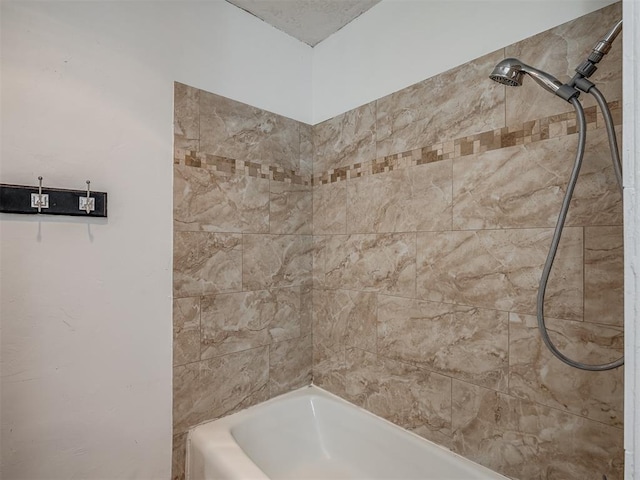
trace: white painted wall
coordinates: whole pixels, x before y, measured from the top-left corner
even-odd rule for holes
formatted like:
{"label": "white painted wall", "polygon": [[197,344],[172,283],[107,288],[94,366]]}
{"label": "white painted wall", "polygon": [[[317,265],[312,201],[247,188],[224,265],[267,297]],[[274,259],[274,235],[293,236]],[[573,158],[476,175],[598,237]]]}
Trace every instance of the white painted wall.
{"label": "white painted wall", "polygon": [[311,49],[222,1],[208,3],[142,2],[2,2],[1,145],[0,182],[34,185],[42,174],[45,185],[82,189],[87,178],[95,189],[109,193],[109,217],[107,221],[0,214],[1,420],[1,479],[169,479],[171,450],[171,367],[172,161],[173,81],[177,80],[309,122]]}
{"label": "white painted wall", "polygon": [[515,42],[610,4],[616,0],[384,0],[314,48],[313,71],[313,120],[314,124],[403,88]]}
{"label": "white painted wall", "polygon": [[625,267],[625,442],[625,480],[640,480],[640,413],[638,409],[640,405],[640,326],[638,322],[640,315],[640,234],[640,195],[638,191],[640,184],[640,67],[638,63],[640,56],[640,5],[637,0],[623,0],[623,122],[623,141],[624,183]]}

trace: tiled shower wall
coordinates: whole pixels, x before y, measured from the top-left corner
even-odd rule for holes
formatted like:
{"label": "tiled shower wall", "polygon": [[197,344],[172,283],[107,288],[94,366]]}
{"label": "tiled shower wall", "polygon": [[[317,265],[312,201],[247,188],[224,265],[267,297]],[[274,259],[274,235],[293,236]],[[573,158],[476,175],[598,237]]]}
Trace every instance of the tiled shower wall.
{"label": "tiled shower wall", "polygon": [[312,158],[311,127],[277,115],[181,84],[175,83],[174,154],[174,381],[173,425],[174,429],[173,479],[184,478],[185,433],[191,426],[223,416],[311,382],[312,355],[311,332],[311,271],[312,261],[311,210],[312,194],[310,187]]}
{"label": "tiled shower wall", "polygon": [[[565,78],[622,14],[618,3],[480,58],[315,126],[313,188],[313,383],[490,468],[518,479],[621,479],[623,472],[623,369],[597,373],[580,371],[563,365],[546,350],[537,331],[535,313],[537,287],[577,146],[576,124],[571,105],[548,93],[526,77],[521,88],[504,87],[486,78],[496,63],[511,56]],[[622,356],[622,211],[601,116],[587,97],[588,148],[547,293],[546,311],[553,341],[571,357],[595,364]],[[621,47],[619,40],[592,78],[608,98],[620,125]]]}
{"label": "tiled shower wall", "polygon": [[[480,463],[517,479],[622,479],[622,371],[585,373],[562,365],[541,344],[534,319],[537,286],[578,141],[571,106],[543,90],[527,77],[521,88],[506,88],[486,78],[496,62],[511,55],[563,78],[582,60],[599,38],[622,15],[619,3],[478,59],[313,127],[181,84],[175,88],[174,243],[174,478],[182,478],[185,430],[200,422],[216,418],[311,382],[313,351],[313,382],[396,423]],[[622,355],[622,213],[601,116],[587,97],[588,149],[547,294],[547,317],[554,341],[570,356],[589,362],[607,361]],[[620,125],[621,55],[619,40],[592,78],[608,98]]]}

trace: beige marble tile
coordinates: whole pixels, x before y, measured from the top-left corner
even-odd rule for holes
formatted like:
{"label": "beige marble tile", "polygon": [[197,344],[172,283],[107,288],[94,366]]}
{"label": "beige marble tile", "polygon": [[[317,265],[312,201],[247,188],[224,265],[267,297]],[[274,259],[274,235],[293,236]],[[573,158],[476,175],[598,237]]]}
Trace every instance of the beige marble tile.
{"label": "beige marble tile", "polygon": [[176,435],[173,436],[172,461],[171,480],[185,480],[185,469],[186,449],[187,433]]}
{"label": "beige marble tile", "polygon": [[[552,229],[511,229],[504,230],[455,231],[451,232],[419,232],[417,238],[417,297],[425,300],[474,306],[491,309],[534,314],[538,285],[553,233]],[[566,227],[564,232],[548,284],[545,304],[547,314],[556,318],[582,320],[583,308],[583,245],[582,228]]]}
{"label": "beige marble tile", "polygon": [[313,383],[322,388],[343,398],[346,398],[345,381],[346,366],[345,361],[345,348],[343,344],[337,345],[325,344],[313,334],[312,338],[313,346]]}
{"label": "beige marble tile", "polygon": [[[392,154],[441,143],[465,136],[505,126],[504,103],[504,87],[493,82],[487,77],[497,63],[504,58],[503,50],[499,50],[447,71],[377,100],[377,158]],[[470,88],[471,84],[477,88]]]}
{"label": "beige marble tile", "polygon": [[620,225],[611,227],[586,227],[585,232],[585,263],[584,270],[585,278],[584,321],[589,322],[622,326],[624,322],[624,273],[623,250],[623,229]]}
{"label": "beige marble tile", "polygon": [[373,234],[335,235],[330,237],[327,241],[325,263],[325,284],[327,288],[333,289],[337,288],[367,291],[372,291],[411,297],[415,295],[416,268],[416,234],[402,233],[396,234]]}
{"label": "beige marble tile", "polygon": [[564,137],[525,145],[509,147],[458,158],[453,161],[453,225],[455,229],[471,229],[521,227],[553,227],[557,218],[572,164],[565,147],[568,138]]}
{"label": "beige marble tile", "polygon": [[[269,180],[242,175],[227,176],[204,168],[174,165],[174,231],[244,232],[251,233],[269,233],[270,205]],[[282,214],[278,212],[278,218],[283,218]]]}
{"label": "beige marble tile", "polygon": [[[505,50],[505,57],[515,57],[528,64],[551,74],[563,82],[573,76],[575,68],[586,59],[595,45],[622,17],[620,1],[611,5],[509,46]],[[526,77],[521,88],[507,88],[507,102],[506,106],[507,124],[520,123],[558,113],[572,110],[572,106],[558,97],[544,90],[531,79]],[[609,101],[622,99],[621,79],[622,35],[614,43],[611,50],[598,65],[598,71],[589,79],[595,83]],[[588,105],[595,104],[590,95],[582,93],[580,98]]]}
{"label": "beige marble tile", "polygon": [[197,150],[199,142],[199,102],[200,90],[175,81],[174,86],[174,147],[177,149],[192,149]]}
{"label": "beige marble tile", "polygon": [[312,194],[311,187],[302,185],[288,183],[282,182],[270,181],[270,234],[312,234]]}
{"label": "beige marble tile", "polygon": [[376,116],[375,101],[361,106],[313,126],[313,140],[315,152],[313,163],[314,174],[322,173],[332,169],[370,160],[376,158],[376,142],[375,138],[376,126]]}
{"label": "beige marble tile", "polygon": [[303,285],[311,282],[312,255],[313,245],[311,236],[293,235],[247,235],[243,235],[243,267],[242,274],[244,290],[256,290]]}
{"label": "beige marble tile", "polygon": [[173,272],[173,288],[175,297],[179,297],[203,295],[225,292],[238,291],[242,290],[242,236],[238,234],[212,233],[202,232],[175,232],[174,237]]}
{"label": "beige marble tile", "polygon": [[[623,368],[602,372],[589,372],[569,367],[553,356],[542,342],[537,326],[537,319],[533,316],[523,316],[511,313],[509,325],[509,341],[510,347],[509,392],[515,396],[563,410],[614,426],[623,428]],[[608,362],[623,356],[623,331],[618,328],[598,326],[584,322],[565,321],[548,318],[546,322],[552,342],[566,355],[575,360],[595,364]]]}
{"label": "beige marble tile", "polygon": [[301,337],[313,334],[312,333],[313,317],[313,286],[310,284],[300,286],[300,335]]}
{"label": "beige marble tile", "polygon": [[452,399],[453,448],[457,453],[503,474],[521,480],[569,480],[600,479],[604,473],[609,480],[622,480],[623,470],[623,430],[538,404],[525,401],[497,392],[454,380]]}
{"label": "beige marble tile", "polygon": [[255,161],[279,166],[287,169],[298,170],[300,165],[300,145],[299,122],[258,108],[254,107],[211,93],[202,91],[200,95],[200,152],[241,160]]}
{"label": "beige marble tile", "polygon": [[360,406],[406,429],[446,447],[451,445],[451,379],[418,367],[385,358],[354,348],[349,348],[346,352],[346,389],[347,399]]}
{"label": "beige marble tile", "polygon": [[285,393],[292,390],[306,386],[311,384],[312,376],[312,344],[311,335],[273,343],[270,347],[269,359],[270,371],[270,393],[271,397]]}
{"label": "beige marble tile", "polygon": [[300,287],[293,288],[233,293],[201,297],[201,358],[204,359],[266,345],[279,341],[300,337],[300,310],[301,294]]}
{"label": "beige marble tile", "polygon": [[326,236],[320,236],[314,235],[312,241],[313,246],[312,255],[312,285],[314,289],[320,289],[325,287],[325,274],[326,252],[327,243],[330,237]]}
{"label": "beige marble tile", "polygon": [[348,180],[347,185],[348,202],[347,215],[347,233],[370,233],[450,230],[452,223],[452,192],[451,188],[452,176],[451,161],[442,161],[436,163],[404,168],[387,173],[366,176]]}
{"label": "beige marble tile", "polygon": [[174,139],[173,162],[174,165],[182,164],[185,162],[185,158],[192,155],[192,152],[197,152],[199,148],[199,140],[195,139],[185,139],[184,137],[174,134]]}
{"label": "beige marble tile", "polygon": [[264,400],[268,399],[269,356],[267,347],[261,347],[198,362],[174,367],[173,380],[173,422],[175,434],[186,432],[188,428],[204,421],[219,418]]}
{"label": "beige marble tile", "polygon": [[347,211],[347,181],[338,182],[317,186],[313,188],[313,215],[312,222],[314,235],[346,233]]}
{"label": "beige marble tile", "polygon": [[497,390],[507,391],[508,355],[508,314],[504,312],[379,295],[378,300],[378,353],[383,356],[418,365],[446,375]]}
{"label": "beige marble tile", "polygon": [[180,365],[200,360],[200,297],[188,297],[186,298],[178,298],[173,300],[173,365]]}
{"label": "beige marble tile", "polygon": [[313,126],[303,123],[299,123],[300,139],[300,173],[303,175],[313,175],[313,157],[314,153],[313,138]]}
{"label": "beige marble tile", "polygon": [[[453,161],[453,224],[455,229],[554,227],[557,220],[572,168],[577,147],[577,135],[570,135],[524,145],[510,147],[458,158]],[[570,207],[567,226],[620,224],[622,220],[622,204],[611,162],[605,130],[594,130],[589,133],[583,165]]]}
{"label": "beige marble tile", "polygon": [[[619,190],[613,168],[605,128],[588,132],[584,159],[567,218],[567,225],[572,226],[622,225],[623,219],[622,197]],[[577,137],[573,136],[565,140],[568,153],[565,158],[572,158],[577,144]],[[620,146],[621,127],[617,127],[616,130]]]}
{"label": "beige marble tile", "polygon": [[352,346],[375,353],[376,349],[376,294],[371,292],[362,292],[343,290],[315,290],[313,294],[313,310],[314,316],[313,327],[313,334],[319,342],[336,349],[340,346]]}

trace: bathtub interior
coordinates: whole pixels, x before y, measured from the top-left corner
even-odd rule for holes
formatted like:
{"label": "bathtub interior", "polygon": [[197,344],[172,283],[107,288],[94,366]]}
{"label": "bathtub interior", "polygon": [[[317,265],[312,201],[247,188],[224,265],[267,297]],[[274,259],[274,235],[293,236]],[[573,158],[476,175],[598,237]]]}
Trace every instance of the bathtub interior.
{"label": "bathtub interior", "polygon": [[[227,431],[242,452],[266,477],[272,480],[315,479],[360,479],[381,480],[386,479],[489,480],[506,478],[421,438],[312,385],[218,421],[220,429]],[[227,464],[225,471],[231,470]]]}

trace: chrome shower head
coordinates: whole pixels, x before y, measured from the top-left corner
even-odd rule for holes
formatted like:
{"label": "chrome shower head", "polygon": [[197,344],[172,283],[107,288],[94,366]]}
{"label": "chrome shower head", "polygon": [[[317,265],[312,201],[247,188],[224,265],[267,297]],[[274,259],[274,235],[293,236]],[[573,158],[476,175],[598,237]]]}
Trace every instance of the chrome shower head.
{"label": "chrome shower head", "polygon": [[509,58],[498,63],[489,77],[491,79],[497,82],[505,85],[514,87],[521,86],[524,74],[521,63],[515,59]]}
{"label": "chrome shower head", "polygon": [[562,87],[562,83],[557,79],[551,75],[528,65],[515,58],[507,58],[498,63],[489,77],[496,82],[510,86],[521,86],[523,77],[525,73],[532,77],[536,82],[551,93],[558,94],[558,90]]}

